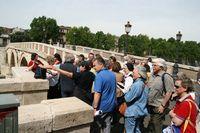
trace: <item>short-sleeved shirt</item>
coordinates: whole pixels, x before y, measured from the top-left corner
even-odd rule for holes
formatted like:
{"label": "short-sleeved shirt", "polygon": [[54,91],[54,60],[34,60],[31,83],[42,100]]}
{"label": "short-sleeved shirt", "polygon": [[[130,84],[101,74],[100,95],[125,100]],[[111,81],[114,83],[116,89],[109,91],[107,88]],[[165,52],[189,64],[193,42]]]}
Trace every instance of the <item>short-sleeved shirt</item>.
{"label": "short-sleeved shirt", "polygon": [[[160,71],[157,75],[153,76],[151,80],[150,78],[148,85],[150,89],[149,93],[148,104],[152,106],[158,107],[160,106],[162,101],[163,101],[164,96],[163,85],[162,76],[165,72],[164,71]],[[170,75],[166,74],[165,73],[164,78],[166,92],[170,92],[174,91],[174,83],[173,79]]]}
{"label": "short-sleeved shirt", "polygon": [[[181,102],[177,101],[177,102],[174,108],[174,112],[179,119],[186,120],[189,115],[190,109],[190,107],[188,101],[183,100],[185,101]],[[191,115],[189,120],[194,124],[196,123],[197,110],[195,104],[191,102],[190,102],[192,106],[191,111]],[[196,133],[195,126],[194,128],[191,124],[187,124],[189,125],[186,128],[185,133]],[[181,127],[181,132],[183,132],[184,125],[184,121],[180,127]],[[193,100],[191,96],[189,96],[188,99]]]}
{"label": "short-sleeved shirt", "polygon": [[116,102],[116,78],[114,73],[106,69],[103,69],[98,72],[97,71],[96,77],[94,83],[94,91],[101,94],[101,97],[99,102],[98,109],[103,111],[104,113],[109,112],[115,111],[114,110]]}

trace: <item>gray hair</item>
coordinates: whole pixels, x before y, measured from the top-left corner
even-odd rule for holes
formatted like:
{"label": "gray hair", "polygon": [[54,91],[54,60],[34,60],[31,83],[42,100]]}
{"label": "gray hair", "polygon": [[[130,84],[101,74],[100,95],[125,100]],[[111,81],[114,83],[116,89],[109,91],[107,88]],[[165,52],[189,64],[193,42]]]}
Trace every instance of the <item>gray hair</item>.
{"label": "gray hair", "polygon": [[65,56],[65,62],[69,62],[73,63],[75,59],[75,56],[73,54],[69,53],[68,52]]}
{"label": "gray hair", "polygon": [[161,67],[161,69],[162,67],[165,72],[167,69],[167,65],[165,60],[161,58],[156,58],[155,60],[154,58],[152,62],[157,65]]}
{"label": "gray hair", "polygon": [[140,76],[144,79],[148,78],[147,77],[147,75],[146,68],[142,66],[138,65],[137,67],[136,65],[136,69],[137,69]]}
{"label": "gray hair", "polygon": [[46,58],[46,61],[50,64],[48,65],[53,65],[55,60],[54,61],[54,56],[50,55],[49,54]]}

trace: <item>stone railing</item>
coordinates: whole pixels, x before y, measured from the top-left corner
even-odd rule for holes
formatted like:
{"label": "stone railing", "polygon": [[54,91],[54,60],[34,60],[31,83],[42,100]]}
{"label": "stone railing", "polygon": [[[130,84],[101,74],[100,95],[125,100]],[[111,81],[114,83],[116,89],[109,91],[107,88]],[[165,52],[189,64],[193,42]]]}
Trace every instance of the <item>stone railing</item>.
{"label": "stone railing", "polygon": [[48,132],[61,133],[67,132],[78,133],[89,133],[90,131],[90,124],[93,120],[93,111],[92,107],[75,97],[70,97],[72,98],[65,98],[49,100],[45,100],[40,103],[41,104],[36,104],[20,106],[18,110],[19,114],[19,132],[22,133],[44,133]]}
{"label": "stone railing", "polygon": [[33,72],[27,71],[25,71],[26,67],[13,67],[12,70],[13,77],[11,78],[4,79],[0,79],[0,93],[12,93],[16,95],[17,95],[20,101],[20,105],[34,104],[39,103],[43,100],[47,99],[47,91],[49,88],[49,84],[48,80],[36,79],[34,79],[34,75]]}
{"label": "stone railing", "polygon": [[[87,58],[87,54],[91,52],[95,54],[99,54],[103,57],[107,59],[111,56],[114,56],[119,62],[123,62],[124,58],[124,57],[123,53],[119,53],[110,51],[108,51],[97,49],[87,47],[79,46],[65,45],[65,48],[59,47],[58,43],[56,46],[55,46],[47,44],[34,42],[24,42],[20,43],[11,43],[6,47],[9,48],[14,47],[14,48],[23,50],[27,51],[28,50],[37,52],[42,53],[41,56],[45,56],[50,54],[52,55],[56,53],[59,53],[64,61],[65,54],[67,53],[71,53],[75,55],[84,54]],[[185,65],[179,64],[179,71],[183,71],[189,77],[195,80],[196,80],[196,76],[199,69],[200,68],[196,67]],[[167,62],[168,68],[169,68],[169,72],[172,73],[174,63],[170,62]],[[143,60],[147,58],[145,57],[141,57],[132,55],[128,55],[131,56],[137,60]],[[75,50],[75,51],[73,50],[74,48]]]}

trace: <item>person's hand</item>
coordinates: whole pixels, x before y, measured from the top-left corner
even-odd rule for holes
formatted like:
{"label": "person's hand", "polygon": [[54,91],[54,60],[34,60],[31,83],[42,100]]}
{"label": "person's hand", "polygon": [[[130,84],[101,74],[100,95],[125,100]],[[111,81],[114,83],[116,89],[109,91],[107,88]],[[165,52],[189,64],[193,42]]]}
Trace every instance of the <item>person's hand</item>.
{"label": "person's hand", "polygon": [[27,68],[23,71],[28,72],[30,70]]}
{"label": "person's hand", "polygon": [[174,110],[171,110],[169,113],[169,115],[171,118],[175,117],[176,113],[175,115]]}
{"label": "person's hand", "polygon": [[173,94],[172,92],[171,100],[172,100],[176,97],[178,96],[176,92],[174,92]]}
{"label": "person's hand", "polygon": [[165,108],[161,105],[158,107],[158,111],[161,115],[163,113]]}
{"label": "person's hand", "polygon": [[54,66],[51,66],[51,69],[55,71],[58,69]]}
{"label": "person's hand", "polygon": [[95,116],[97,110],[95,108],[93,114]]}

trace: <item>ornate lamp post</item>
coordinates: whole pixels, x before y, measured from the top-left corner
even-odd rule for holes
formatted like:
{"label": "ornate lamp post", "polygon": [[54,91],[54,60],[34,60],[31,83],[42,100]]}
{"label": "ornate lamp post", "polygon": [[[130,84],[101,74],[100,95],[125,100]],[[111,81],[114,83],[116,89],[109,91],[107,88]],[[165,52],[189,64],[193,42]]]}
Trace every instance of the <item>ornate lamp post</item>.
{"label": "ornate lamp post", "polygon": [[76,32],[73,33],[74,37],[74,43],[72,47],[73,50],[76,50],[76,45],[75,47],[76,43]]}
{"label": "ornate lamp post", "polygon": [[[178,69],[179,66],[178,65],[178,46],[176,46],[176,58],[175,63],[173,67],[173,76],[176,80],[177,77]],[[176,34],[176,40],[178,44],[181,40],[182,35],[180,31]]]}
{"label": "ornate lamp post", "polygon": [[127,54],[128,38],[128,34],[130,33],[132,25],[131,25],[129,21],[128,21],[126,25],[125,23],[125,31],[127,36],[126,39],[126,45],[124,42],[124,56],[128,55]]}
{"label": "ornate lamp post", "polygon": [[43,41],[41,42],[46,43],[47,42],[46,39],[47,38],[46,35],[47,37],[46,33],[46,29],[47,28],[43,27],[43,32],[44,36],[43,37]]}

